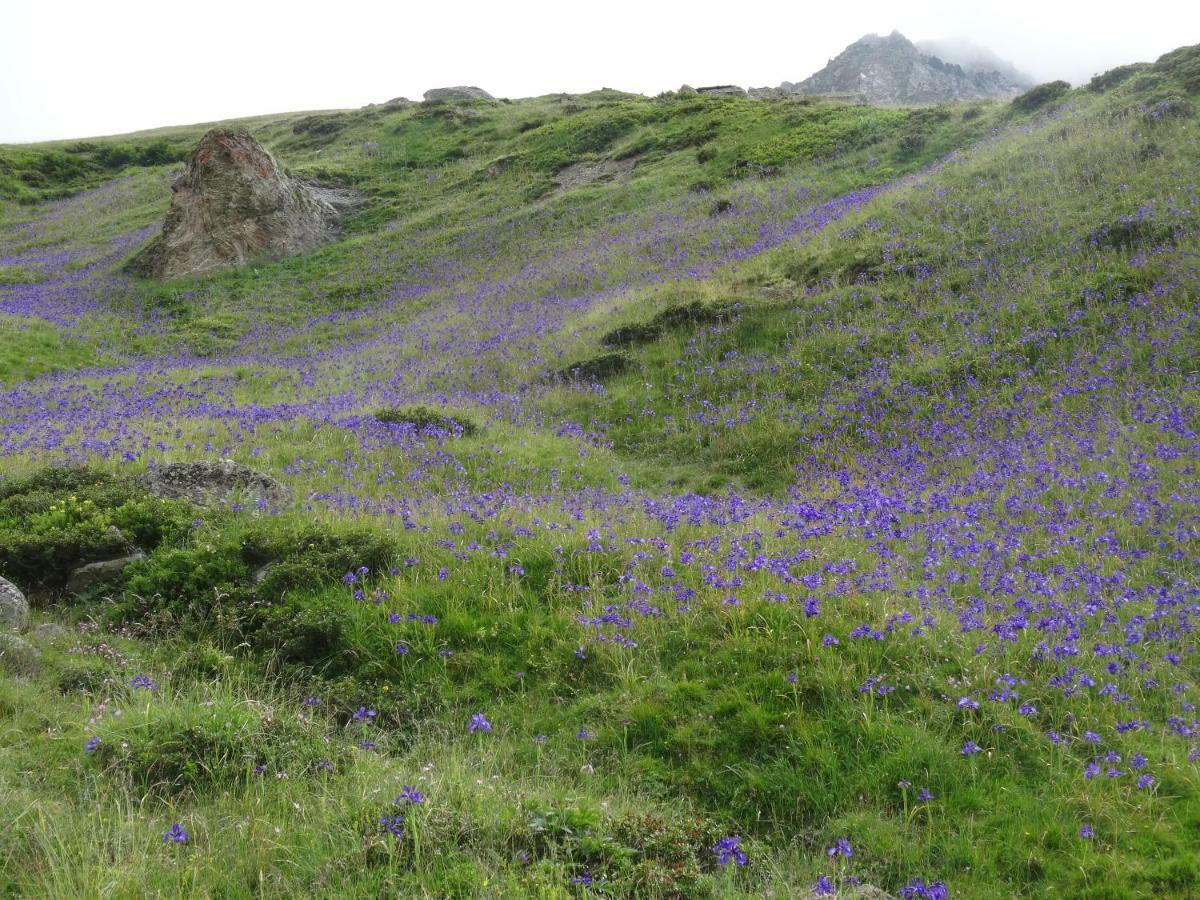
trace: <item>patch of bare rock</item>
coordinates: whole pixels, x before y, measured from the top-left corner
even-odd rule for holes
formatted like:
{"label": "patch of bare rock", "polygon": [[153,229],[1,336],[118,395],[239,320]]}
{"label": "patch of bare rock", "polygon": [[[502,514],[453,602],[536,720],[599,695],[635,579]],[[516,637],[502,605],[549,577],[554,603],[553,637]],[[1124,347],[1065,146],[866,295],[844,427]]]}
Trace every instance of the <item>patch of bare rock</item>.
{"label": "patch of bare rock", "polygon": [[597,161],[581,161],[568,166],[560,170],[553,176],[562,191],[570,190],[594,183],[612,181],[623,181],[628,179],[636,164],[634,160],[601,160]]}

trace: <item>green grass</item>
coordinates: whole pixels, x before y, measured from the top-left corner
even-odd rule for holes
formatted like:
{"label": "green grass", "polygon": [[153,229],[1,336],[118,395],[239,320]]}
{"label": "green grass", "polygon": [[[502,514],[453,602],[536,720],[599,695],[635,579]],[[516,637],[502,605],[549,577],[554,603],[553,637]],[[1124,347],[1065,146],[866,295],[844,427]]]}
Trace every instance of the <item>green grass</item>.
{"label": "green grass", "polygon": [[[1120,644],[1126,623],[1178,622],[1181,591],[1158,607],[1139,592],[1193,583],[1196,255],[1197,122],[1185,116],[1144,119],[1147,108],[1192,89],[1188,52],[1023,111],[1005,103],[891,111],[816,101],[789,103],[597,94],[263,117],[247,123],[293,172],[361,189],[369,202],[341,240],[310,255],[194,280],[126,285],[78,326],[10,316],[0,326],[0,381],[8,391],[42,375],[145,361],[82,379],[115,394],[168,395],[176,417],[116,423],[145,438],[135,461],[48,470],[59,454],[15,452],[0,463],[0,572],[28,589],[38,621],[66,625],[66,636],[27,631],[40,656],[0,655],[0,893],[13,896],[302,896],[557,897],[592,895],[649,897],[804,897],[820,875],[856,877],[894,893],[916,877],[946,881],[958,897],[1138,897],[1200,894],[1200,773],[1166,722],[1192,700],[1198,671],[1187,639],[1093,659],[1094,643]],[[15,256],[72,246],[82,264],[103,258],[107,241],[162,217],[168,165],[144,153],[194,142],[201,126],[64,146],[0,149],[0,219]],[[620,239],[613,216],[662,213],[702,189],[747,205],[801,190],[820,200],[920,171],[960,147],[965,152],[880,194],[832,225],[698,278],[631,284],[641,245],[567,272],[550,265],[594,231]],[[606,300],[556,321],[519,353],[461,362],[428,323],[485,322],[459,303],[513,259],[541,272],[527,292],[566,304],[604,290]],[[175,459],[228,455],[282,478],[297,500],[277,515],[153,501],[134,481],[159,440]],[[1037,620],[1060,610],[1089,623],[1075,663],[1099,684],[1119,679],[1132,708],[1092,689],[1065,696]],[[991,637],[1011,606],[981,610],[977,629],[960,616],[999,569],[1022,560],[1009,595],[1040,605],[1009,645]],[[1156,787],[1134,791],[1129,778],[1084,780],[1092,726],[1114,753],[1152,755]],[[74,567],[121,551],[131,538],[148,556],[80,598],[60,589]],[[636,160],[628,180],[561,190],[552,179],[565,164]],[[339,398],[338,421],[238,417],[221,410]],[[617,349],[630,363],[598,384],[546,383],[545,374]],[[897,435],[919,450],[942,428],[955,452],[914,452],[901,471],[881,469],[879,450]],[[998,702],[964,710],[956,698],[985,695],[1013,675],[1034,713]],[[828,509],[873,489],[875,505],[844,529],[826,528]],[[1132,246],[1090,239],[1147,207],[1159,229],[1130,229]],[[608,609],[635,622],[636,649],[595,637],[623,630],[593,621]],[[738,834],[751,863],[719,868],[713,844]],[[0,287],[38,284],[38,269],[23,262],[0,270]],[[121,180],[62,207],[27,203],[94,187],[118,172]],[[667,508],[693,491],[711,500],[694,518]],[[848,636],[863,625],[896,630],[888,640]],[[403,837],[380,831],[380,818],[404,813]],[[174,821],[192,835],[186,846],[162,841]],[[507,316],[533,315],[506,297],[490,298]],[[843,836],[855,844],[850,860],[826,855]],[[401,378],[414,359],[449,367]],[[421,805],[395,804],[405,785],[425,794]],[[1072,425],[1066,438],[1044,431],[1043,420]],[[493,730],[469,732],[473,714],[485,713]],[[1135,715],[1155,730],[1116,730]],[[193,416],[191,392],[215,406]]]}

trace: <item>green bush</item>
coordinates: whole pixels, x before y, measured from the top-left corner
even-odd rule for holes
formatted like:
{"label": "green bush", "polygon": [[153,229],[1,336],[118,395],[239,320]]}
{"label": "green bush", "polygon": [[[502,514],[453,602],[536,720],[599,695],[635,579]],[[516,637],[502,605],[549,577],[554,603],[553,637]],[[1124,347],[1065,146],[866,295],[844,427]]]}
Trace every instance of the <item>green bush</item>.
{"label": "green bush", "polygon": [[1179,48],[1168,53],[1159,58],[1154,65],[1153,69],[1177,79],[1188,92],[1200,92],[1200,44]]}
{"label": "green bush", "polygon": [[641,345],[653,342],[668,332],[716,322],[728,316],[732,310],[732,304],[704,304],[696,300],[687,304],[671,305],[654,316],[650,321],[622,326],[605,333],[599,341],[603,346],[615,348]]}
{"label": "green bush", "polygon": [[374,419],[387,424],[408,425],[419,431],[429,428],[470,437],[478,431],[477,426],[468,419],[444,414],[423,406],[413,406],[382,409],[374,413]]}
{"label": "green bush", "polygon": [[1089,91],[1100,93],[1118,86],[1127,81],[1133,76],[1145,71],[1150,68],[1147,64],[1138,63],[1116,67],[1093,77],[1088,84]]}
{"label": "green bush", "polygon": [[629,358],[620,353],[607,353],[574,363],[563,368],[555,375],[558,379],[566,381],[599,382],[622,373],[628,368]]}
{"label": "green bush", "polygon": [[257,588],[258,596],[268,600],[273,600],[292,590],[328,584],[363,566],[374,572],[386,571],[397,552],[395,543],[388,535],[363,527],[338,529],[317,525],[309,525],[298,529],[288,528],[277,530],[266,528],[253,531],[244,536],[241,543],[241,557],[247,564],[256,565],[273,562]]}
{"label": "green bush", "polygon": [[335,608],[325,608],[309,604],[286,602],[257,608],[254,617],[252,642],[256,650],[272,653],[280,662],[318,669],[327,675],[338,675],[353,670],[354,657],[347,642],[341,612]]}
{"label": "green bush", "polygon": [[141,790],[170,794],[216,785],[224,789],[261,777],[274,777],[283,772],[290,778],[325,775],[343,768],[350,754],[345,746],[325,740],[319,730],[293,720],[275,719],[268,710],[245,705],[219,704],[209,708],[173,707],[135,728],[113,733],[99,728],[100,744],[93,757],[106,773],[121,775]]}
{"label": "green bush", "polygon": [[189,530],[195,511],[188,503],[151,498],[135,481],[83,468],[47,468],[23,479],[0,483],[0,573],[20,584],[54,589],[64,585],[74,568],[89,562],[121,556],[129,551],[131,542],[148,551],[164,543],[178,542]]}
{"label": "green bush", "polygon": [[169,633],[177,631],[194,634],[214,629],[217,633],[236,635],[240,633],[250,609],[249,569],[243,560],[238,545],[206,545],[161,550],[144,560],[132,563],[124,572],[125,589],[111,612],[116,621],[135,625],[142,631],[153,633]]}
{"label": "green bush", "polygon": [[694,896],[701,877],[717,868],[712,847],[729,833],[714,822],[703,818],[682,816],[669,818],[647,813],[629,812],[619,817],[607,817],[590,805],[556,805],[529,813],[522,829],[514,835],[515,843],[533,859],[560,859],[576,872],[587,871],[611,885],[620,887],[622,895],[679,897]]}
{"label": "green bush", "polygon": [[1071,89],[1071,85],[1065,81],[1058,80],[1039,85],[1014,98],[1011,103],[1014,109],[1023,112],[1031,112],[1059,99]]}

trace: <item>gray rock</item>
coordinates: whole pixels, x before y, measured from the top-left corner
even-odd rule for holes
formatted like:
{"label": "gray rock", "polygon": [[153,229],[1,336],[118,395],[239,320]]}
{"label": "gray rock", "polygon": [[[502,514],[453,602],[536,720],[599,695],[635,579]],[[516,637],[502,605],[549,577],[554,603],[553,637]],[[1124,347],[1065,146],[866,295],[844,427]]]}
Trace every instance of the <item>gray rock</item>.
{"label": "gray rock", "polygon": [[627,181],[636,164],[636,160],[603,160],[599,161],[584,161],[572,164],[560,170],[555,174],[554,179],[564,191],[595,183],[615,180],[621,182]]}
{"label": "gray rock", "polygon": [[30,611],[29,604],[23,593],[13,584],[0,576],[0,629],[23,629],[28,622]]}
{"label": "gray rock", "polygon": [[256,585],[260,585],[265,581],[276,564],[274,560],[256,569],[252,574],[252,582]]}
{"label": "gray rock", "polygon": [[43,642],[50,643],[70,637],[71,633],[68,629],[56,623],[46,622],[35,626],[29,631],[29,635],[36,640]]}
{"label": "gray rock", "polygon": [[72,593],[78,594],[96,585],[110,581],[117,577],[129,564],[146,558],[144,553],[139,550],[134,553],[124,557],[90,563],[74,570],[71,575],[66,586],[67,590]]}
{"label": "gray rock", "polygon": [[762,87],[760,88],[749,88],[747,92],[750,99],[765,100],[774,100],[787,99],[788,94],[783,87]]}
{"label": "gray rock", "polygon": [[33,674],[37,669],[38,663],[42,655],[41,651],[16,635],[0,632],[0,669],[12,674]]}
{"label": "gray rock", "polygon": [[242,502],[250,505],[262,502],[271,507],[287,506],[291,499],[289,490],[274,478],[228,459],[216,461],[182,462],[157,466],[147,471],[140,480],[148,492],[157,497],[186,500],[201,505],[222,505],[234,502]]}
{"label": "gray rock", "polygon": [[697,93],[708,96],[740,98],[744,99],[748,96],[746,90],[738,86],[732,85],[719,85],[715,86],[700,87],[696,89]]}
{"label": "gray rock", "polygon": [[485,90],[474,86],[455,86],[431,89],[425,92],[423,97],[426,102],[442,102],[472,100],[491,100],[495,98]]}
{"label": "gray rock", "polygon": [[173,181],[171,205],[160,234],[127,263],[126,270],[145,277],[170,278],[202,274],[233,268],[258,259],[276,260],[295,254],[308,252],[335,238],[343,211],[357,201],[351,193],[322,189],[284,174],[274,158],[247,131],[214,129],[202,137],[182,173]]}

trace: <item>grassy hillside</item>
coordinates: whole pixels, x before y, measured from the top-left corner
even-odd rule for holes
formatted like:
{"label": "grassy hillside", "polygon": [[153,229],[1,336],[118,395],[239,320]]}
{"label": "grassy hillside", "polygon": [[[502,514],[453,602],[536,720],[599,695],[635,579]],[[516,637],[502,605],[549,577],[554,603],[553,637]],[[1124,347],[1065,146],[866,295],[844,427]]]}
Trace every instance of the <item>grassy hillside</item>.
{"label": "grassy hillside", "polygon": [[[1010,103],[896,111],[835,104],[596,94],[262,117],[247,124],[294,174],[357,188],[368,200],[341,240],[311,255],[165,285],[128,279],[119,265],[155,232],[179,155],[204,129],[0,151],[0,572],[30,594],[40,629],[0,648],[0,803],[14,813],[0,839],[0,888],[13,896],[809,896],[870,884],[900,896],[1189,896],[1200,892],[1200,721],[1196,720],[1198,269],[1197,47],[1121,69],[1075,91],[1048,84]],[[281,479],[294,502],[205,508],[149,498],[133,476],[163,461],[231,457]],[[131,543],[147,557],[81,593],[64,589],[72,567],[125,552]]]}

